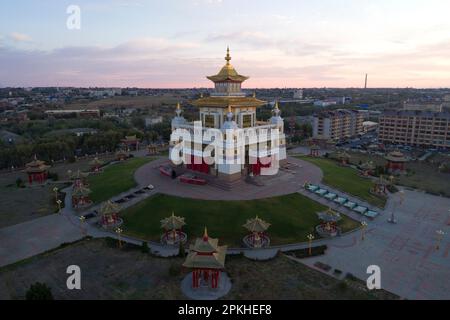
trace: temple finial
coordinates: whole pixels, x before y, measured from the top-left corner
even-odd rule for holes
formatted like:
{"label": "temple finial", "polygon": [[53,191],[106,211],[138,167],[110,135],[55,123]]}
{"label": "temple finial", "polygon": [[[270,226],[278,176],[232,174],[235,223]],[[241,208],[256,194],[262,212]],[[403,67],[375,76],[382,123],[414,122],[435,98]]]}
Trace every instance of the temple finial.
{"label": "temple finial", "polygon": [[205,241],[209,240],[208,239],[208,237],[207,228],[205,225],[203,239]]}
{"label": "temple finial", "polygon": [[177,106],[176,107],[178,111],[180,108],[180,104],[181,103],[177,102]]}
{"label": "temple finial", "polygon": [[225,58],[225,59],[227,62],[227,64],[229,64],[231,59],[230,53],[229,46],[227,46],[227,54]]}

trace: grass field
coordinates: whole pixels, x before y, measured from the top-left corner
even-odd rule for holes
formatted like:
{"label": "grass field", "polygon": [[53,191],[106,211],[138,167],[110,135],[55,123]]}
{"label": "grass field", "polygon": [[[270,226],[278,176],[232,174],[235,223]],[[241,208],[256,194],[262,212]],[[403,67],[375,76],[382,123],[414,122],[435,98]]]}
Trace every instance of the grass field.
{"label": "grass field", "polygon": [[134,172],[143,165],[152,160],[151,158],[133,158],[124,162],[113,164],[105,167],[102,173],[89,176],[89,184],[92,191],[91,198],[94,203],[98,203],[109,199],[114,196],[126,191],[136,186],[136,183],[134,179]]}
{"label": "grass field", "polygon": [[[124,233],[141,238],[158,241],[162,232],[160,225],[160,220],[168,216],[173,212],[177,215],[185,217],[186,225],[184,229],[191,239],[202,235],[204,227],[208,227],[208,233],[213,237],[219,238],[221,242],[230,245],[239,245],[242,238],[247,231],[242,227],[246,220],[257,215],[272,224],[268,231],[273,245],[307,241],[306,235],[313,232],[315,226],[320,223],[316,213],[327,208],[299,194],[293,194],[271,198],[246,201],[211,201],[183,198],[160,194],[158,194],[122,212]],[[358,222],[344,216],[340,223],[344,232],[358,227]]]}
{"label": "grass field", "polygon": [[373,183],[370,179],[361,178],[356,170],[348,167],[339,166],[336,162],[327,159],[306,157],[298,157],[304,160],[310,162],[320,167],[324,174],[323,181],[326,184],[337,189],[365,200],[369,203],[379,207],[384,207],[386,200],[373,195],[368,191],[373,187]]}

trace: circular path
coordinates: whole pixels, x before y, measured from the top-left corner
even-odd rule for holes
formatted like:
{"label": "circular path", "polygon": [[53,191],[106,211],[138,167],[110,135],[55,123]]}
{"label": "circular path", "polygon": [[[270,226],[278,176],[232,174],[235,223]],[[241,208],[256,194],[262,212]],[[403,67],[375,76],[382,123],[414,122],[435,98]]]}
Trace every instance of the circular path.
{"label": "circular path", "polygon": [[139,168],[135,173],[135,179],[139,185],[144,186],[151,184],[161,193],[180,197],[209,200],[248,200],[265,198],[295,193],[301,188],[305,182],[318,183],[323,179],[322,171],[316,166],[308,162],[288,156],[289,170],[281,169],[276,176],[262,176],[258,177],[264,182],[264,186],[257,186],[242,181],[233,187],[232,191],[227,191],[212,185],[207,185],[201,186],[182,183],[175,179],[169,177],[163,176],[159,173],[159,167],[169,163],[169,159],[159,159],[149,163]]}

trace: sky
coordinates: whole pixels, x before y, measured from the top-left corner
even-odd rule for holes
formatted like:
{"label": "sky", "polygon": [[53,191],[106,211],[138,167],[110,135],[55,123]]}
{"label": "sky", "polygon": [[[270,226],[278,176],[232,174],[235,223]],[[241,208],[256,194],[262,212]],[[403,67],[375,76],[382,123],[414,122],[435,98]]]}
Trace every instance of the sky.
{"label": "sky", "polygon": [[[364,85],[365,73],[369,74],[369,87],[404,87],[429,88],[450,87],[450,0],[172,0],[16,0],[0,2],[0,87],[12,86],[143,87],[163,88],[208,87],[212,86],[205,76],[216,74],[223,65],[226,47],[230,46],[232,63],[239,73],[251,77],[243,85],[248,88],[293,87],[360,87]],[[80,8],[80,29],[69,29],[67,8],[73,4]]]}

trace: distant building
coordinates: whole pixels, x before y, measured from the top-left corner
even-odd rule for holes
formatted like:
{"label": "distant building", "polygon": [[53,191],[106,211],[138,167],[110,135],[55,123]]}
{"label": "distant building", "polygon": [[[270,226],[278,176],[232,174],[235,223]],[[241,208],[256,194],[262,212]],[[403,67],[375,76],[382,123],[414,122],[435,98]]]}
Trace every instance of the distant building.
{"label": "distant building", "polygon": [[320,112],[314,116],[313,125],[313,138],[333,139],[334,140],[344,139],[364,133],[363,126],[364,117],[361,112],[354,110],[349,110],[339,109],[337,110]]}
{"label": "distant building", "polygon": [[161,116],[156,117],[151,118],[149,117],[145,118],[145,125],[146,127],[150,127],[156,124],[162,123],[163,121],[163,117]]}
{"label": "distant building", "polygon": [[403,110],[410,111],[423,111],[438,112],[442,112],[442,107],[444,106],[440,103],[426,102],[406,101],[405,101],[403,105]]}
{"label": "distant building", "polygon": [[444,112],[420,111],[408,110],[401,111],[386,111],[380,116],[379,141],[384,143],[399,144],[422,147],[450,148],[450,112]]}
{"label": "distant building", "polygon": [[314,102],[314,106],[319,107],[325,107],[335,105],[337,104],[337,102],[333,100],[318,100]]}
{"label": "distant building", "polygon": [[303,98],[303,90],[301,89],[297,89],[299,90],[295,90],[293,94],[293,99],[298,99],[302,100]]}
{"label": "distant building", "polygon": [[100,117],[100,110],[98,109],[72,109],[70,110],[63,109],[59,110],[48,110],[44,112],[49,116],[62,117],[69,117],[74,116],[87,118],[96,117]]}
{"label": "distant building", "polygon": [[369,121],[364,121],[363,124],[363,129],[365,133],[373,131],[376,131],[377,127],[378,129],[378,124],[377,122]]}

